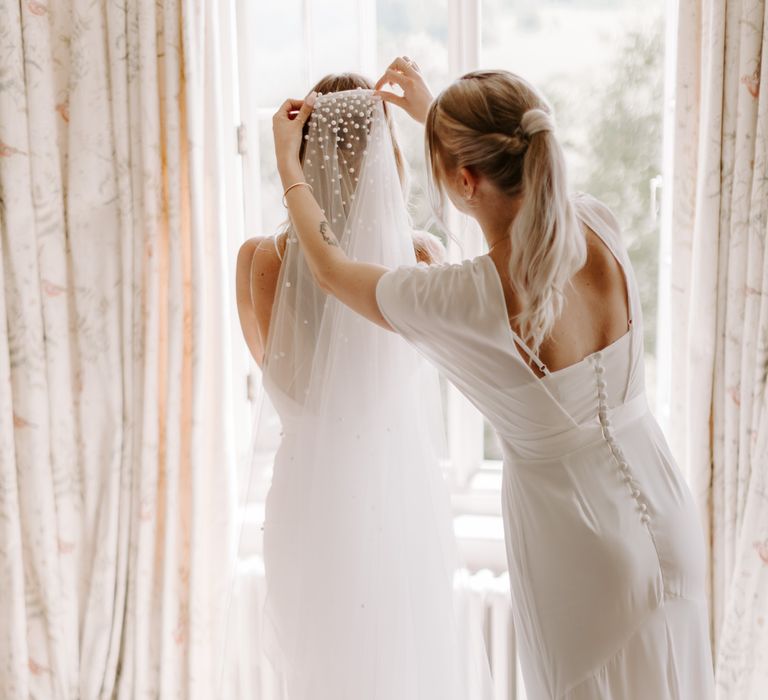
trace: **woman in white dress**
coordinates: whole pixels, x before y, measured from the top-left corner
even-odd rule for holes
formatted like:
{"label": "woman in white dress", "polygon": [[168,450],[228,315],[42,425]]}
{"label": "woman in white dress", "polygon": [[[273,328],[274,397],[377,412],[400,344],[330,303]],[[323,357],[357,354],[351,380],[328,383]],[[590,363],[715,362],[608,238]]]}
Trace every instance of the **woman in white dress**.
{"label": "woman in white dress", "polygon": [[[406,341],[368,322],[317,288],[291,225],[277,238],[245,243],[238,260],[238,303],[245,338],[262,371],[264,387],[282,427],[266,504],[263,547],[267,588],[263,631],[264,647],[280,681],[280,700],[485,700],[491,684],[482,640],[469,648],[465,623],[454,607],[453,582],[456,559],[449,498],[439,466],[440,399],[436,373]],[[361,76],[346,74],[324,78],[313,117],[301,130],[296,160],[338,233],[340,249],[352,258],[392,266],[433,259],[441,247],[427,234],[412,233],[403,190],[403,169],[383,102]],[[257,440],[266,421],[257,420]]]}
{"label": "woman in white dress", "polygon": [[426,125],[427,147],[436,188],[481,225],[490,253],[457,265],[384,267],[352,261],[335,245],[333,226],[322,213],[296,164],[301,124],[311,115],[314,98],[286,102],[274,117],[275,147],[291,218],[318,286],[371,321],[408,339],[439,367],[494,425],[504,450],[502,505],[515,620],[528,699],[706,700],[714,696],[706,601],[703,539],[692,497],[645,400],[641,311],[636,280],[613,215],[595,198],[569,196],[563,158],[547,103],[531,85],[504,70],[470,73],[452,84],[433,101],[413,61],[399,57],[376,85],[399,84],[404,94],[379,93]]}

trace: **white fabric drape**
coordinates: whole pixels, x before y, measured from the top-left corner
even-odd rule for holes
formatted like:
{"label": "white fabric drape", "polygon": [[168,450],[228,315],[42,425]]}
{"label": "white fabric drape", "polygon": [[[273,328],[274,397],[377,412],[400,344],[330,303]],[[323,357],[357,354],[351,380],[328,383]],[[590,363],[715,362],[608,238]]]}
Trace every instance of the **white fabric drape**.
{"label": "white fabric drape", "polygon": [[127,0],[105,3],[0,0],[0,696],[4,698],[215,698],[228,576],[231,453],[227,422],[225,260],[220,241],[221,207],[214,107],[209,79],[215,72],[210,19],[203,8],[177,0]]}
{"label": "white fabric drape", "polygon": [[710,582],[718,699],[747,700],[768,697],[768,409],[768,265],[766,243],[768,236],[768,87],[762,66],[768,55],[768,4],[763,0],[679,0],[676,89],[675,93],[671,284],[673,381],[671,435],[699,503],[710,544]]}

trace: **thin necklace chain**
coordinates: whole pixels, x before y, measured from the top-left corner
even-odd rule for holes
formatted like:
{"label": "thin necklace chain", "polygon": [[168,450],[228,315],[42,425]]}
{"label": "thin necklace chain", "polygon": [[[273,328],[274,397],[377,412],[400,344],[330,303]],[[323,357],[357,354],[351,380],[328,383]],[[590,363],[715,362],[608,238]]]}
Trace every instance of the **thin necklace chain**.
{"label": "thin necklace chain", "polygon": [[506,235],[492,244],[489,248],[489,253],[498,245],[506,241],[507,241],[508,243],[509,239]]}

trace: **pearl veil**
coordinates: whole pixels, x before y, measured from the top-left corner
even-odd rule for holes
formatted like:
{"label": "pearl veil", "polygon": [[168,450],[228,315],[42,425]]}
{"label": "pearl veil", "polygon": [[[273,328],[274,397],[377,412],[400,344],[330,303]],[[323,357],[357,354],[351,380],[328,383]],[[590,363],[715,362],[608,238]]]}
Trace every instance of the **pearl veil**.
{"label": "pearl veil", "polygon": [[[287,700],[473,700],[491,696],[485,653],[455,611],[452,581],[457,562],[449,497],[439,465],[443,439],[438,376],[405,340],[367,321],[316,287],[294,232],[289,228],[267,343],[263,379],[269,401],[283,427],[266,504],[264,554],[267,582],[263,637],[268,656],[281,676]],[[305,142],[304,173],[340,245],[351,258],[393,267],[416,264],[409,219],[396,166],[391,137],[381,100],[369,90],[352,90],[318,97]],[[270,411],[261,410],[255,435],[264,434]]]}

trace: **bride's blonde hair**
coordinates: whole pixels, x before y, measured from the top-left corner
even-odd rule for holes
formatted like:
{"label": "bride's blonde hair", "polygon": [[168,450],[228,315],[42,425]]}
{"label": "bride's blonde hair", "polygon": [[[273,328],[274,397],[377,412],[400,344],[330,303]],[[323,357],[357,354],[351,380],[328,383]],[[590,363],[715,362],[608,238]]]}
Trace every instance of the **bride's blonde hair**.
{"label": "bride's blonde hair", "polygon": [[561,147],[552,130],[551,108],[533,86],[515,74],[499,70],[468,73],[445,89],[432,103],[426,121],[426,150],[431,169],[435,209],[440,213],[443,205],[444,177],[463,167],[488,179],[501,191],[510,196],[522,195],[521,207],[510,228],[509,276],[514,291],[520,302],[521,310],[514,320],[523,338],[536,353],[562,311],[565,285],[586,260],[586,241],[577,223],[569,196],[564,158]]}

